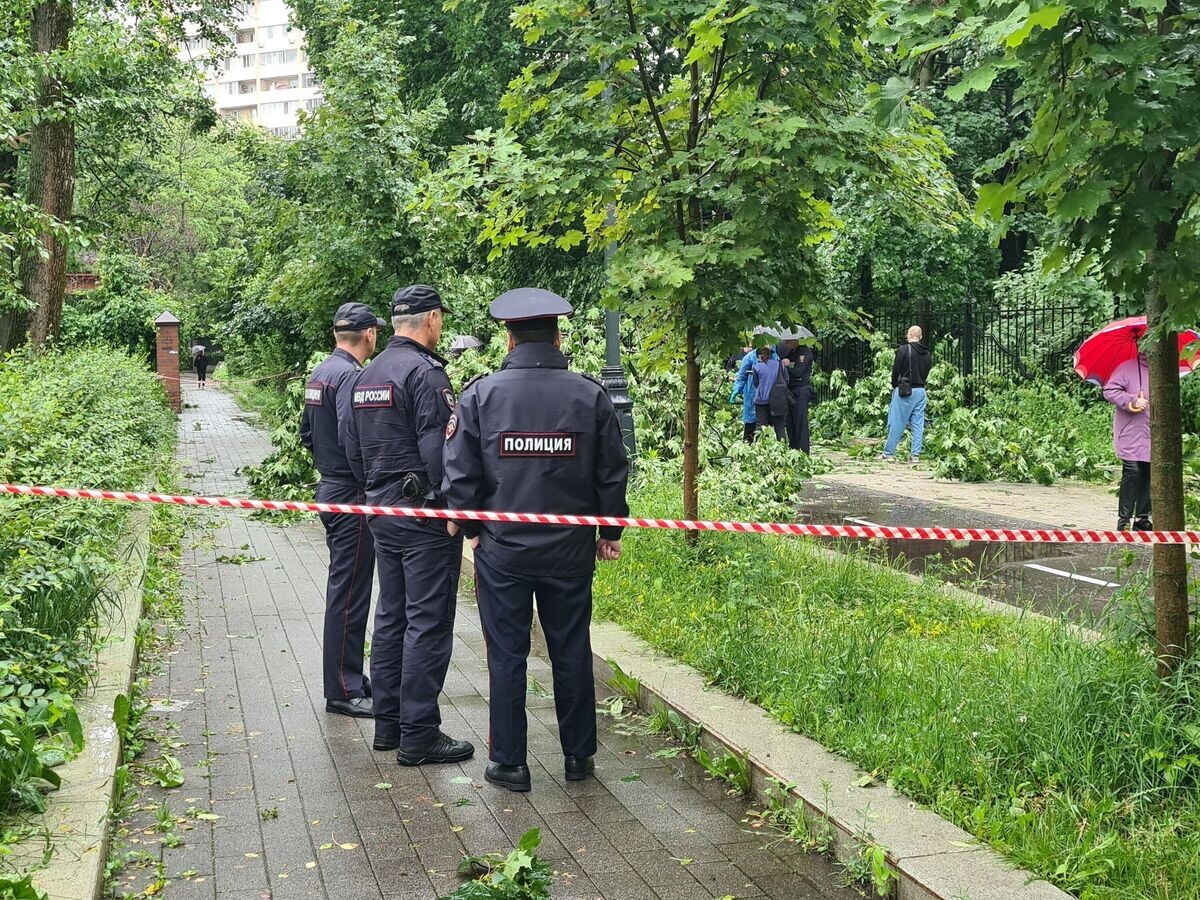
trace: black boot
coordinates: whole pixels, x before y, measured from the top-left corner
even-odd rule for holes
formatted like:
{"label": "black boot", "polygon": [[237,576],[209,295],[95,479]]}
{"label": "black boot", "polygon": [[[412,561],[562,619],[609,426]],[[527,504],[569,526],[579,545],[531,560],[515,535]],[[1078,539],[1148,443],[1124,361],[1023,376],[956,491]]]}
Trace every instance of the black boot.
{"label": "black boot", "polygon": [[419,766],[425,764],[448,763],[465,761],[474,755],[474,746],[469,742],[454,739],[439,731],[437,736],[431,744],[424,749],[416,750],[400,749],[397,755],[397,762],[403,766]]}
{"label": "black boot", "polygon": [[531,779],[529,770],[526,765],[513,766],[496,763],[490,763],[485,772],[485,780],[492,784],[514,792],[528,792],[531,788]]}
{"label": "black boot", "polygon": [[387,751],[396,750],[400,744],[400,727],[398,722],[391,721],[387,722],[376,720],[373,744],[373,749],[377,751]]}
{"label": "black boot", "polygon": [[1117,531],[1128,531],[1131,527],[1131,520],[1128,518],[1118,518],[1117,527]]}
{"label": "black boot", "polygon": [[1133,524],[1133,530],[1138,531],[1154,531],[1150,517],[1142,516],[1136,519]]}
{"label": "black boot", "polygon": [[564,758],[565,779],[569,781],[582,781],[594,772],[594,761],[593,757],[581,758],[569,755]]}

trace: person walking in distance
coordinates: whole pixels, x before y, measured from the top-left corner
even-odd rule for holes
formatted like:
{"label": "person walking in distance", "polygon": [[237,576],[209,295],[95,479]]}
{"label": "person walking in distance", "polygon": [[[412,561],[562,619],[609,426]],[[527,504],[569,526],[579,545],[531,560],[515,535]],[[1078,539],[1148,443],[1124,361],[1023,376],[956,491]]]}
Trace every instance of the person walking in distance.
{"label": "person walking in distance", "polygon": [[[500,371],[470,382],[446,428],[445,473],[442,489],[447,508],[612,516],[627,516],[626,490],[629,466],[614,406],[597,380],[570,371],[560,346],[557,317],[573,313],[566,300],[548,291],[526,288],[508,292],[491,303],[491,315],[507,325],[509,352]],[[621,528],[582,527],[464,521],[457,525],[475,548],[475,577],[490,678],[490,725],[488,782],[512,791],[530,791],[525,700],[534,596],[551,659],[555,701],[566,780],[583,780],[593,772],[597,732],[590,632],[593,575],[596,560],[617,560],[621,555]]]}
{"label": "person walking in distance", "polygon": [[891,461],[907,426],[912,428],[911,462],[918,462],[922,450],[926,407],[926,382],[931,366],[931,356],[929,350],[921,343],[923,335],[920,327],[915,325],[908,329],[906,342],[897,350],[892,373],[892,392],[888,417],[888,436],[882,458]]}
{"label": "person walking in distance", "polygon": [[[375,543],[380,591],[376,613],[371,665],[375,727],[373,747],[378,750],[398,749],[396,760],[405,766],[462,761],[474,755],[474,745],[442,733],[438,700],[449,666],[463,538],[450,535],[443,521],[375,515],[368,521]],[[437,290],[425,285],[414,285],[398,290],[393,299],[393,334],[386,347],[353,382],[344,440],[350,466],[364,486],[368,505],[440,507],[444,432],[456,401],[442,359],[435,351],[442,332],[445,307]]]}
{"label": "person walking in distance", "polygon": [[[370,609],[375,563],[374,544],[365,517],[351,514],[321,513],[329,555],[323,639],[323,681],[327,712],[363,718],[372,716],[371,684],[363,672],[366,627]],[[363,486],[350,466],[341,437],[342,426],[350,414],[350,386],[375,348],[379,328],[387,324],[362,303],[347,303],[338,308],[332,325],[336,349],[315,368],[305,388],[305,402],[300,425],[300,440],[311,452],[320,477],[315,496],[319,503],[363,504],[365,498]]]}
{"label": "person walking in distance", "polygon": [[206,386],[206,378],[209,361],[205,348],[201,347],[198,353],[193,357],[193,362],[197,377],[199,387],[203,390]]}
{"label": "person walking in distance", "polygon": [[1150,461],[1151,438],[1149,412],[1149,380],[1146,354],[1140,352],[1137,357],[1120,364],[1103,387],[1104,398],[1114,405],[1113,440],[1115,454],[1123,465],[1118,498],[1118,530],[1151,530]]}

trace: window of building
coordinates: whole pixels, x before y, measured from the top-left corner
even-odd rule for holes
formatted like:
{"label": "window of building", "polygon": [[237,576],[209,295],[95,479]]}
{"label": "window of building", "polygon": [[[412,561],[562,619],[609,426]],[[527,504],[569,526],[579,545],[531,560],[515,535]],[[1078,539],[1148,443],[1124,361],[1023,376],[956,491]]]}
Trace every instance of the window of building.
{"label": "window of building", "polygon": [[270,117],[286,115],[295,111],[297,105],[296,101],[281,101],[260,104],[259,111],[263,117]]}
{"label": "window of building", "polygon": [[247,106],[226,110],[222,112],[223,116],[228,119],[240,121],[255,121],[257,117],[256,111],[253,106]]}
{"label": "window of building", "polygon": [[229,96],[237,95],[239,92],[239,82],[226,82],[221,85],[222,94]]}
{"label": "window of building", "polygon": [[313,98],[305,101],[305,108],[310,111],[316,109],[324,104],[324,98]]}
{"label": "window of building", "polygon": [[253,80],[244,80],[238,82],[238,94],[250,94],[255,93],[256,87],[256,82]]}
{"label": "window of building", "polygon": [[305,73],[302,77],[302,87],[307,88],[317,87],[318,83],[315,73]]}
{"label": "window of building", "polygon": [[281,126],[279,127],[274,127],[270,129],[271,134],[278,137],[295,137],[298,133],[298,126]]}
{"label": "window of building", "polygon": [[253,68],[255,64],[255,54],[248,54],[240,57],[241,61],[241,68],[245,69],[248,68]]}
{"label": "window of building", "polygon": [[267,79],[262,80],[262,91],[274,91],[294,89],[299,86],[299,76],[286,77]]}
{"label": "window of building", "polygon": [[239,44],[245,44],[253,42],[255,37],[255,31],[252,27],[248,29],[242,29],[237,32],[236,41]]}
{"label": "window of building", "polygon": [[263,66],[281,65],[295,62],[298,57],[297,51],[293,48],[288,50],[265,52],[260,55],[260,61]]}
{"label": "window of building", "polygon": [[259,40],[263,41],[278,40],[290,36],[292,30],[285,24],[263,26],[258,29]]}

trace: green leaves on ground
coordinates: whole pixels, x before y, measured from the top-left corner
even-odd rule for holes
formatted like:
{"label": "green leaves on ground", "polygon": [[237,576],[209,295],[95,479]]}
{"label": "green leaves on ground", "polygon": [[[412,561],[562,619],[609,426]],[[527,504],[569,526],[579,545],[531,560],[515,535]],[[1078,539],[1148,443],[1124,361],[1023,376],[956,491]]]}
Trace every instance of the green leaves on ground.
{"label": "green leaves on ground", "polygon": [[515,849],[505,857],[498,853],[466,858],[459,866],[458,874],[474,878],[441,900],[550,900],[551,868],[534,853],[540,843],[540,832],[537,828],[526,831]]}

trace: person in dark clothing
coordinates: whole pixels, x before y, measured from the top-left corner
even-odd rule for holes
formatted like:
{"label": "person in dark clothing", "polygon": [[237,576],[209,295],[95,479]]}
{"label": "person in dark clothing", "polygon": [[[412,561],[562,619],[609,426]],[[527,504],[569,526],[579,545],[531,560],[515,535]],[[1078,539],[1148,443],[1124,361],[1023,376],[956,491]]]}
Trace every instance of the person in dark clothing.
{"label": "person in dark clothing", "polygon": [[[449,667],[463,539],[450,534],[442,521],[407,517],[375,516],[368,521],[375,544],[380,589],[371,658],[375,728],[373,747],[378,750],[398,749],[397,762],[406,766],[464,761],[474,754],[473,744],[442,733],[438,701]],[[393,336],[371,365],[360,373],[351,386],[351,415],[346,418],[343,442],[352,471],[364,487],[368,505],[441,507],[443,436],[456,400],[441,357],[435,352],[442,330],[444,305],[438,292],[430,286],[414,285],[398,291],[393,299]]]}
{"label": "person in dark clothing", "polygon": [[914,325],[909,329],[906,342],[897,351],[893,366],[891,383],[893,388],[888,417],[888,437],[882,457],[891,461],[907,426],[912,428],[911,462],[918,462],[923,445],[923,436],[925,423],[926,393],[925,384],[932,365],[930,352],[921,342],[923,335],[921,328]]}
{"label": "person in dark clothing", "polygon": [[[561,349],[557,317],[573,312],[566,300],[548,291],[527,288],[511,291],[494,300],[489,312],[507,326],[509,352],[500,371],[469,383],[446,429],[442,492],[448,509],[511,511],[627,517],[626,493],[629,465],[614,407],[598,380],[570,371]],[[595,560],[617,560],[621,555],[621,527],[594,528],[465,521],[457,524],[473,546],[479,611],[486,641],[490,681],[488,782],[511,791],[530,791],[525,702],[534,596],[550,655],[565,779],[579,781],[593,773],[597,734],[590,628]]]}
{"label": "person in dark clothing", "polygon": [[787,426],[788,439],[790,448],[800,450],[806,454],[810,453],[809,407],[813,397],[813,390],[811,380],[815,357],[813,348],[797,344],[788,352],[784,353],[781,346],[780,357],[788,359],[788,387],[791,398]]}
{"label": "person in dark clothing", "polygon": [[194,358],[194,365],[197,376],[199,387],[203,389],[206,387],[206,377],[209,361],[205,351],[202,349]]}
{"label": "person in dark clothing", "polygon": [[[375,563],[374,543],[365,517],[351,514],[320,513],[330,557],[327,582],[323,636],[323,681],[327,712],[363,718],[372,717],[371,685],[363,672],[365,635],[370,609]],[[301,443],[311,451],[320,477],[315,499],[324,503],[363,504],[365,497],[362,484],[355,478],[343,446],[341,424],[350,414],[351,385],[376,347],[377,329],[387,324],[362,303],[344,303],[334,316],[335,351],[315,368],[305,388],[305,402],[300,429]]]}

